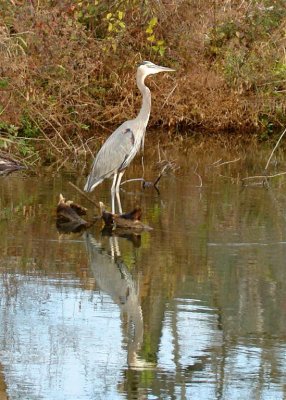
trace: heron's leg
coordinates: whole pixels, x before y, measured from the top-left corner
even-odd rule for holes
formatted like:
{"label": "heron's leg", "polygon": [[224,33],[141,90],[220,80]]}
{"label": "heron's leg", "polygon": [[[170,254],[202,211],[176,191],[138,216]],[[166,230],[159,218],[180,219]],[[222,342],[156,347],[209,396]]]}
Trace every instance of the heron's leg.
{"label": "heron's leg", "polygon": [[125,170],[120,172],[119,172],[117,180],[116,185],[115,191],[118,192],[120,187],[121,180],[125,172]]}
{"label": "heron's leg", "polygon": [[123,213],[121,204],[120,193],[118,192],[115,193],[116,195],[117,202],[118,206],[118,210],[121,215]]}
{"label": "heron's leg", "polygon": [[115,199],[116,183],[118,175],[117,173],[114,174],[113,183],[111,189],[111,197],[112,209],[112,213],[115,214]]}
{"label": "heron's leg", "polygon": [[119,190],[122,177],[125,171],[123,171],[119,173],[118,176],[115,189],[117,201],[118,206],[118,210],[121,215],[122,213],[122,208],[121,203]]}

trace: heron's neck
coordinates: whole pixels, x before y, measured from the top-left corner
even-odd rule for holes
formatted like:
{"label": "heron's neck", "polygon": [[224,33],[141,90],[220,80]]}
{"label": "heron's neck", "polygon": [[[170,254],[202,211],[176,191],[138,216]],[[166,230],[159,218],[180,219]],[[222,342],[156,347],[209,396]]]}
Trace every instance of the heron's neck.
{"label": "heron's neck", "polygon": [[148,123],[151,109],[151,93],[148,87],[144,84],[145,76],[137,76],[137,85],[142,95],[142,105],[139,113],[136,119],[136,120],[141,121],[145,128],[146,127]]}

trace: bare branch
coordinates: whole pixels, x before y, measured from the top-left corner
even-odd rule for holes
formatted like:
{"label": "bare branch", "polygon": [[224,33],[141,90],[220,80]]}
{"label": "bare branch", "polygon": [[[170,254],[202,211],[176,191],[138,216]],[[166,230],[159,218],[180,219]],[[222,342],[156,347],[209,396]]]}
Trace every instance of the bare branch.
{"label": "bare branch", "polygon": [[129,179],[124,181],[120,183],[120,187],[121,186],[125,184],[130,182],[137,181],[145,182],[144,178],[135,178],[133,179]]}
{"label": "bare branch", "polygon": [[202,187],[203,185],[201,176],[197,173],[198,163],[197,163],[195,168],[194,173],[197,177],[198,176],[200,183],[200,185],[196,187]]}
{"label": "bare branch", "polygon": [[220,163],[220,164],[217,163],[212,165],[215,167],[220,167],[220,166],[236,162],[240,160],[241,159],[239,156],[239,158],[232,160]]}
{"label": "bare branch", "polygon": [[69,181],[68,183],[75,189],[84,197],[99,209],[100,209],[100,207],[98,203],[97,203],[93,200],[87,195],[79,188],[76,185]]}
{"label": "bare branch", "polygon": [[276,177],[286,175],[286,172],[283,172],[279,173],[271,175],[261,175],[253,176],[242,178],[242,180],[259,179],[273,178]]}
{"label": "bare branch", "polygon": [[280,136],[278,140],[269,157],[265,167],[265,170],[267,170],[272,157],[279,144],[283,137],[286,132],[286,127]]}

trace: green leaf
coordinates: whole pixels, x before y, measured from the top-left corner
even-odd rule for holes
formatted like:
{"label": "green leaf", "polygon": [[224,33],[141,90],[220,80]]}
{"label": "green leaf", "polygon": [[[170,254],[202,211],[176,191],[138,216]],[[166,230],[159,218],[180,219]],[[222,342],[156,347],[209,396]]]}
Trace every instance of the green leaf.
{"label": "green leaf", "polygon": [[152,28],[156,26],[158,22],[158,21],[157,17],[153,17],[149,22],[149,27],[153,27]]}
{"label": "green leaf", "polygon": [[111,16],[112,18],[112,13],[108,13],[106,16],[106,19],[109,20],[110,20]]}
{"label": "green leaf", "polygon": [[147,37],[147,40],[151,42],[154,42],[155,40],[155,35],[150,35],[152,36]]}
{"label": "green leaf", "polygon": [[121,20],[123,19],[124,13],[122,11],[118,11],[118,19]]}
{"label": "green leaf", "polygon": [[0,89],[6,89],[8,87],[9,83],[7,79],[1,79],[0,82]]}

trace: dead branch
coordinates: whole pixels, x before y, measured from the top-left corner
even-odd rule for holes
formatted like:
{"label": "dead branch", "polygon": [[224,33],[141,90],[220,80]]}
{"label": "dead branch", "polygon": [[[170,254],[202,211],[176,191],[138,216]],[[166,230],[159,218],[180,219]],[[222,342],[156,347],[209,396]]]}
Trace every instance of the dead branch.
{"label": "dead branch", "polygon": [[270,163],[272,157],[279,144],[283,137],[286,132],[286,127],[282,133],[279,138],[270,155],[266,164],[265,169],[266,170],[267,170]]}
{"label": "dead branch", "polygon": [[259,175],[253,176],[242,178],[243,182],[244,180],[257,179],[263,179],[274,178],[280,176],[286,175],[286,172],[283,172],[279,173],[271,175]]}
{"label": "dead branch", "polygon": [[73,183],[69,181],[68,183],[75,189],[84,197],[99,209],[100,209],[100,205],[90,198],[90,197],[74,184]]}
{"label": "dead branch", "polygon": [[145,179],[143,178],[135,178],[133,179],[129,179],[122,182],[121,182],[120,186],[121,186],[127,183],[137,181],[145,182]]}
{"label": "dead branch", "polygon": [[[138,178],[130,179],[123,181],[120,186],[121,186],[127,183],[135,181],[139,181],[142,182],[142,188],[151,187],[155,188],[158,192],[158,187],[160,179],[170,170],[174,170],[177,169],[176,165],[174,161],[169,161],[163,160],[159,163],[163,165],[162,166],[160,173],[154,181],[155,182],[150,181],[146,181],[142,176],[142,178]],[[143,176],[144,174],[144,169],[143,171]]]}
{"label": "dead branch", "polygon": [[[213,164],[211,165],[216,168],[221,166],[224,165],[236,162],[240,160],[241,158],[239,157],[233,160],[222,162],[221,163],[217,162]],[[219,161],[221,161],[220,159]]]}
{"label": "dead branch", "polygon": [[198,163],[197,163],[195,168],[194,173],[197,177],[198,176],[200,183],[200,185],[198,186],[196,186],[201,188],[203,185],[201,176],[197,173]]}
{"label": "dead branch", "polygon": [[218,160],[214,162],[211,164],[208,165],[210,166],[215,166],[221,162],[222,160],[223,159],[218,159]]}

